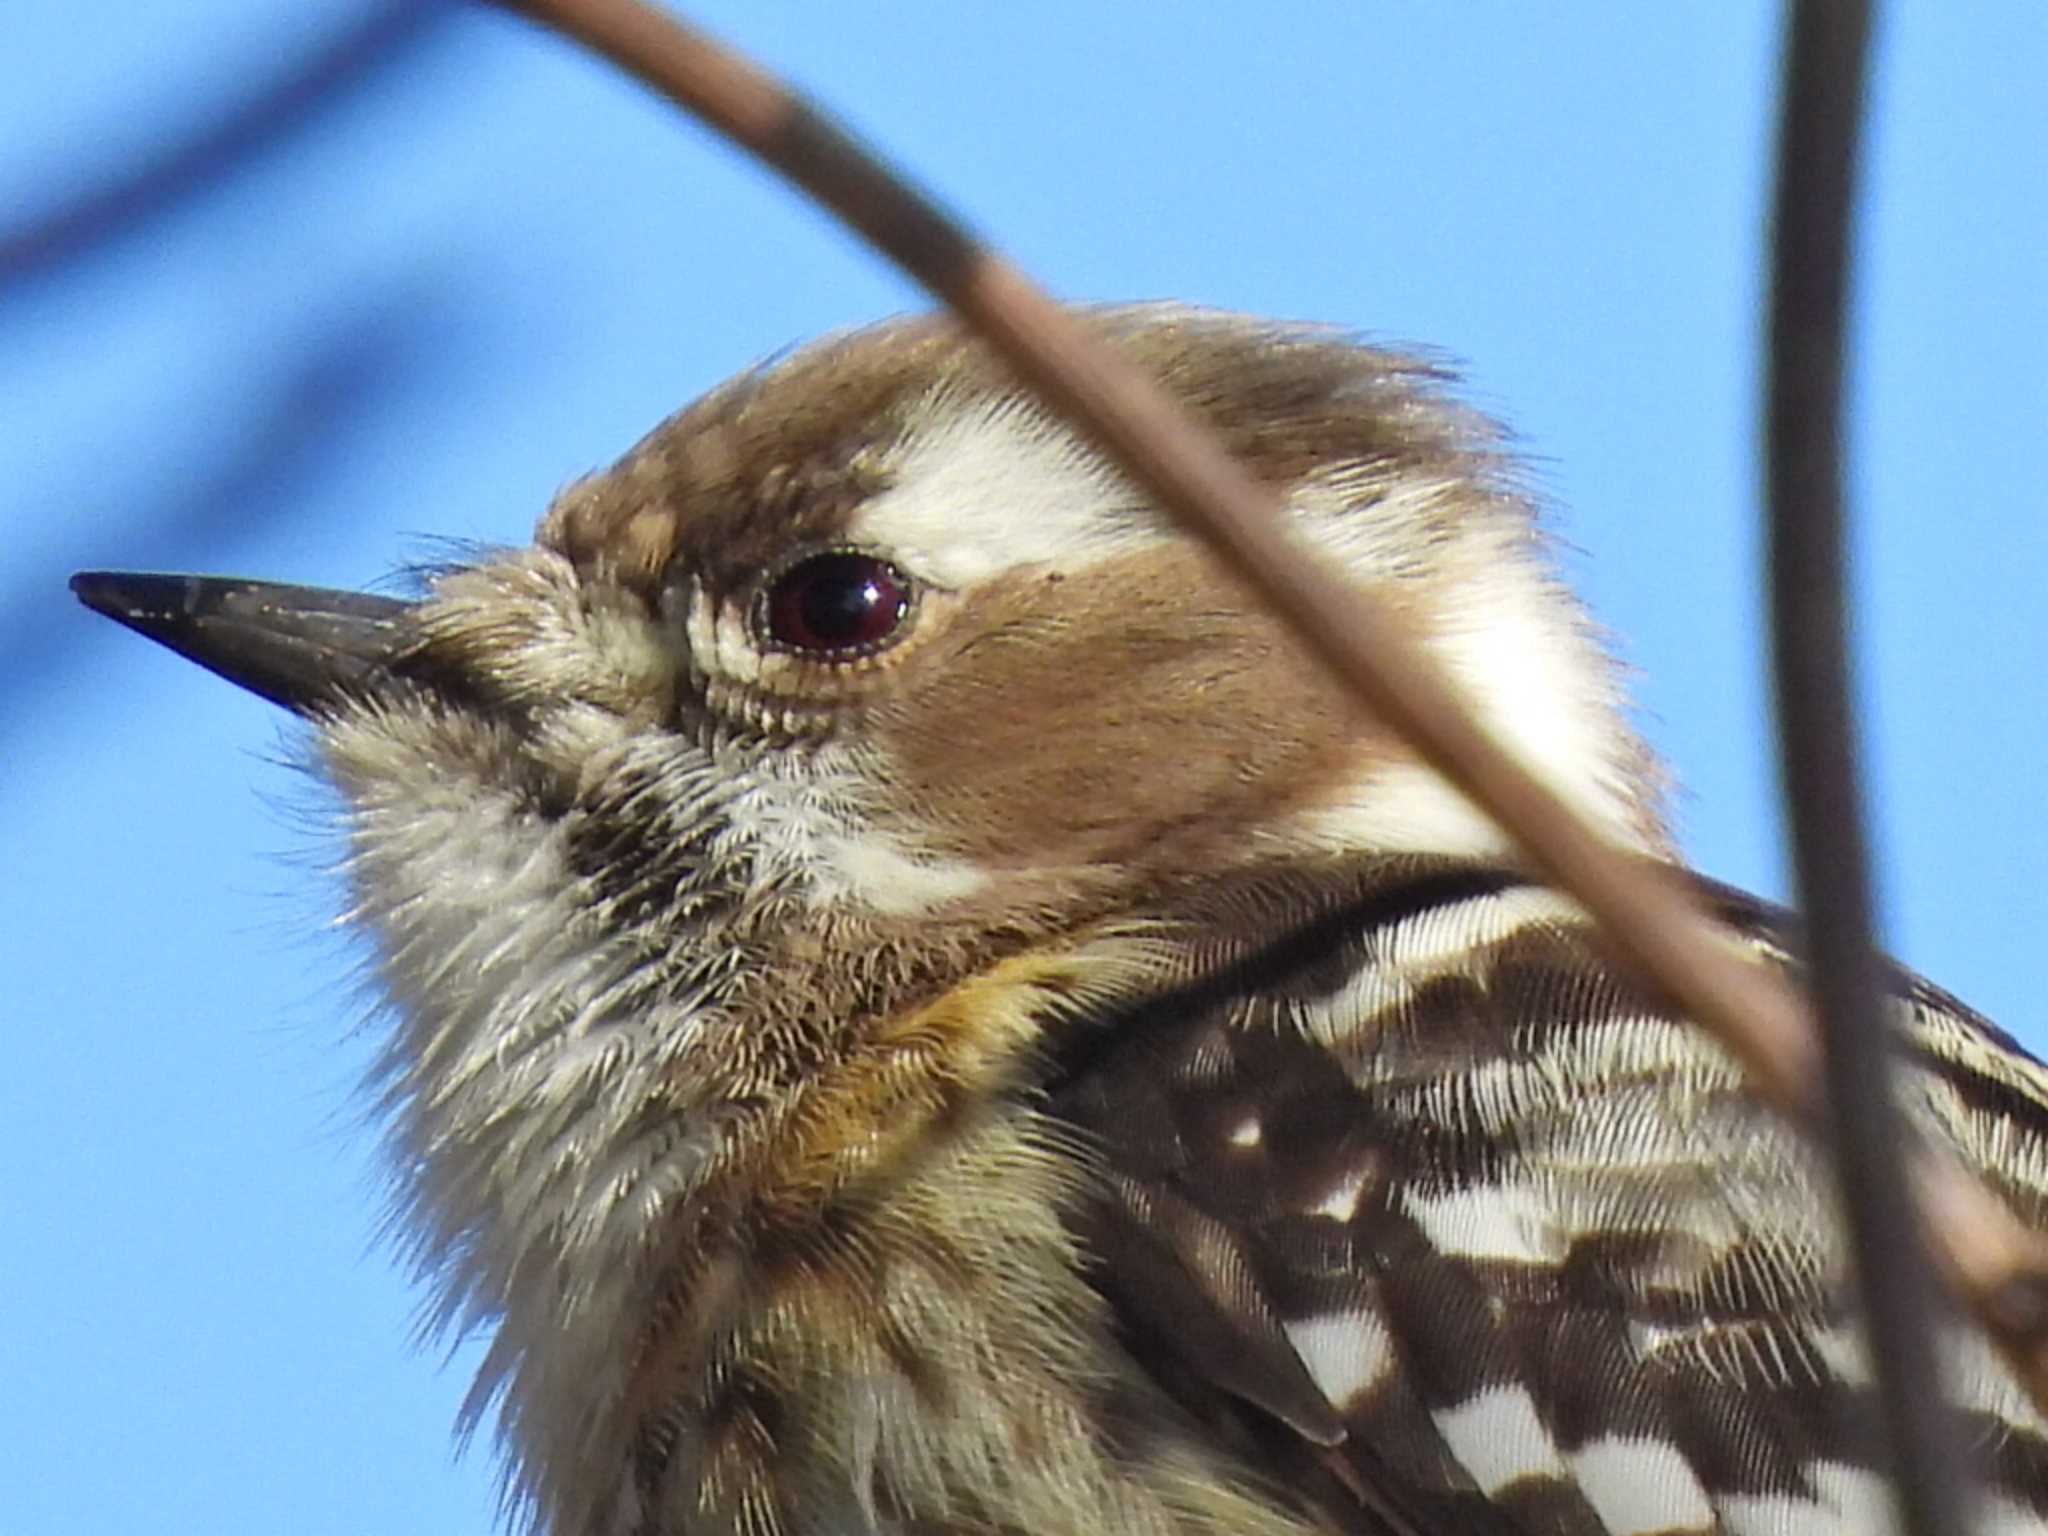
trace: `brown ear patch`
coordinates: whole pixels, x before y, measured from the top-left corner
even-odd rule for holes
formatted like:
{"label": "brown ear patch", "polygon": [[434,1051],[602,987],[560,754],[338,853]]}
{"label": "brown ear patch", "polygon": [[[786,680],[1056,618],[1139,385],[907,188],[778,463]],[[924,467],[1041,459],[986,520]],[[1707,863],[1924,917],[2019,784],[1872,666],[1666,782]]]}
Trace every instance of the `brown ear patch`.
{"label": "brown ear patch", "polygon": [[1203,844],[1226,839],[1241,861],[1244,837],[1355,774],[1375,750],[1399,751],[1301,649],[1199,550],[1174,543],[1105,562],[1077,575],[1017,572],[969,595],[943,635],[931,638],[869,720],[891,766],[896,811],[923,841],[987,866],[1043,868],[1166,862],[1184,869]]}

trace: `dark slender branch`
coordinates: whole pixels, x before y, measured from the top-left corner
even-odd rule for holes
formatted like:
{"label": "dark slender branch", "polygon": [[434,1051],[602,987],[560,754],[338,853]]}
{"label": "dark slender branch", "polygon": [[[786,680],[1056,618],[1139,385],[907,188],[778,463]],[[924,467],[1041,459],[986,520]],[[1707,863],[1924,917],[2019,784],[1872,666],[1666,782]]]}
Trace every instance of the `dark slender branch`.
{"label": "dark slender branch", "polygon": [[[1339,677],[1516,838],[1535,867],[1582,902],[1600,921],[1609,944],[1740,1059],[1761,1093],[1807,1127],[1822,1127],[1825,1101],[1817,1028],[1803,999],[1773,971],[1730,943],[1669,868],[1618,849],[1486,732],[1406,629],[1324,568],[1287,530],[1276,498],[1254,482],[1147,377],[1097,342],[1084,326],[806,103],[755,66],[639,0],[497,0],[579,41],[752,152],[844,218],[983,335],[1030,386],[1090,437],[1261,595]],[[2048,1412],[2048,1246],[1951,1163],[1920,1156],[1912,1169],[1953,1281],[2013,1364],[2033,1400]]]}
{"label": "dark slender branch", "polygon": [[1788,806],[1812,990],[1822,1033],[1830,1139],[1854,1255],[1890,1473],[1905,1533],[1938,1536],[1966,1528],[1961,1436],[1942,1389],[1936,1342],[1947,1310],[1924,1254],[1903,1145],[1911,1133],[1894,1099],[1879,957],[1871,941],[1873,903],[1863,829],[1847,637],[1842,469],[1842,395],[1857,158],[1870,24],[1865,0],[1799,0],[1791,14],[1779,132],[1766,412],[1769,587],[1782,780]]}

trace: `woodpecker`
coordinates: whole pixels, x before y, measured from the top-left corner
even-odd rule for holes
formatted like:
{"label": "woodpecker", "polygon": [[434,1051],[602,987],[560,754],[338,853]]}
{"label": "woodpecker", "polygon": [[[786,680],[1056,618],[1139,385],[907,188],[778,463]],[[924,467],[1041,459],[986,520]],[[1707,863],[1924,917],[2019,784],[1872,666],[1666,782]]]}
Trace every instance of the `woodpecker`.
{"label": "woodpecker", "polygon": [[[1485,1536],[1856,1536],[1886,1528],[1890,1499],[1872,1461],[1871,1386],[1823,1159],[1748,1090],[1731,1058],[1605,957],[1581,908],[1534,877],[1504,834],[1314,662],[1280,623],[952,321],[920,317],[828,340],[721,386],[554,502],[533,544],[438,571],[416,601],[237,580],[99,573],[73,580],[84,602],[297,713],[344,811],[349,914],[373,946],[391,1026],[372,1088],[388,1126],[399,1214],[443,1320],[491,1337],[466,1413],[497,1420],[516,1504],[549,1536],[851,1533]],[[1281,495],[1291,525],[1455,674],[1486,723],[1621,845],[1674,862],[1660,765],[1632,727],[1617,663],[1563,584],[1503,434],[1457,402],[1442,370],[1323,329],[1149,305],[1087,316]],[[1912,1117],[2034,1226],[2048,1220],[2048,1075],[2010,1040],[1945,993],[1894,970],[1889,1003]],[[1980,1459],[1984,1531],[2048,1531],[2048,1426],[1968,1325],[1942,1320],[1947,1389]],[[1690,876],[1756,964],[1793,967],[1782,913]]]}

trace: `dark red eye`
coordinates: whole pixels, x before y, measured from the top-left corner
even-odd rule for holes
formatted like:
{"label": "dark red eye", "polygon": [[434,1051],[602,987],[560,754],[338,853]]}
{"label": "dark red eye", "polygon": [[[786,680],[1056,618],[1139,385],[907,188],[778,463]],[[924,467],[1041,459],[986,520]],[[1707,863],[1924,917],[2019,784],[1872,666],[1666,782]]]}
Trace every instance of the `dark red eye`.
{"label": "dark red eye", "polygon": [[789,650],[818,654],[848,653],[874,648],[894,636],[910,606],[910,585],[900,571],[882,559],[852,550],[811,555],[787,569],[767,591],[764,609],[766,639]]}

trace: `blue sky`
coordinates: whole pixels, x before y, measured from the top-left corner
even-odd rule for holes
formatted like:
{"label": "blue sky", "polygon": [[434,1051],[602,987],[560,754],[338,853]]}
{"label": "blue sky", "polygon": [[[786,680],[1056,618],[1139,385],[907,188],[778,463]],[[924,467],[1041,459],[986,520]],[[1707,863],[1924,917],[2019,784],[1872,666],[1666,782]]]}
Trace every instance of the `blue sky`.
{"label": "blue sky", "polygon": [[[522,542],[547,497],[722,375],[804,337],[922,305],[919,297],[776,183],[567,49],[500,15],[450,8],[396,23],[364,4],[120,0],[96,10],[18,0],[1,22],[0,280],[0,630],[11,665],[0,688],[0,948],[10,1066],[0,1112],[0,1443],[9,1449],[0,1530],[484,1533],[494,1527],[491,1455],[450,1450],[467,1357],[411,1343],[419,1297],[380,1238],[376,1158],[348,1089],[371,1048],[312,794],[273,711],[72,606],[63,579],[79,566],[189,569],[358,586],[452,539]],[[820,7],[727,0],[697,14],[833,104],[1068,297],[1172,297],[1347,325],[1458,358],[1479,401],[1517,426],[1555,503],[1572,573],[1637,669],[1644,724],[1680,772],[1685,846],[1703,869],[1773,895],[1784,890],[1758,642],[1753,418],[1776,11],[1767,5],[1321,6],[1190,4]],[[1890,945],[2039,1047],[2048,1034],[2033,980],[2044,926],[2048,498],[2032,462],[2048,419],[2047,10],[2030,0],[1957,8],[1916,0],[1888,19],[1876,77],[1854,410],[1864,680]],[[22,237],[247,113],[352,34],[384,40],[334,101],[273,114],[260,152],[50,248]]]}

